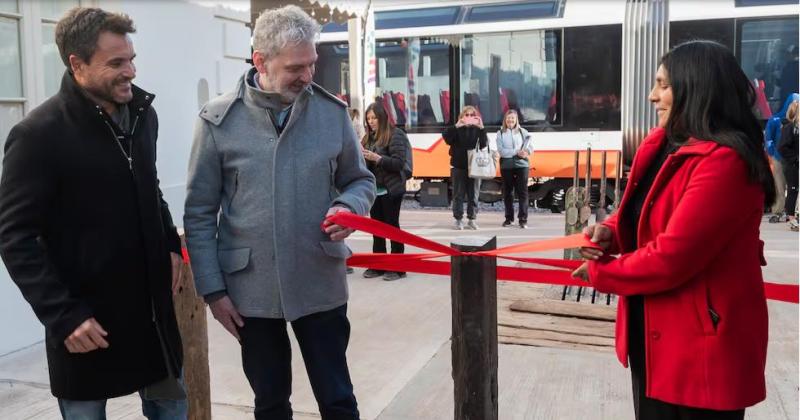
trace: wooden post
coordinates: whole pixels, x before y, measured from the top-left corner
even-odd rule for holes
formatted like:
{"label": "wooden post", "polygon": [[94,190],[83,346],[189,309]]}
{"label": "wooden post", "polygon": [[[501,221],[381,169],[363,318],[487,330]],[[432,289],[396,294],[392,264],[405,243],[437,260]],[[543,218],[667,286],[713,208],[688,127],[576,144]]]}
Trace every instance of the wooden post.
{"label": "wooden post", "polygon": [[[455,420],[498,420],[498,351],[496,258],[480,257],[451,257],[452,334],[452,374],[454,382],[455,410]],[[496,249],[496,237],[469,237],[456,239],[451,245],[460,251],[471,252]]]}
{"label": "wooden post", "polygon": [[203,299],[197,295],[190,265],[185,261],[181,275],[182,287],[174,299],[175,310],[183,345],[183,372],[189,406],[188,418],[192,420],[211,420],[210,381],[208,358],[208,340],[206,314],[206,308]]}

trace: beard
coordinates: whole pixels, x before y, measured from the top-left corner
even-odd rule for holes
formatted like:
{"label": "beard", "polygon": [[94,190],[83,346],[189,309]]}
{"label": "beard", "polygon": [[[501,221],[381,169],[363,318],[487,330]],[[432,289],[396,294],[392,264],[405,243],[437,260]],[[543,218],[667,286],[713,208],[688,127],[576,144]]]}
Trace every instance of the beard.
{"label": "beard", "polygon": [[281,98],[281,102],[286,105],[292,104],[300,94],[306,86],[304,83],[298,81],[281,86],[280,82],[277,77],[267,74],[266,77],[268,86],[277,87],[276,92]]}
{"label": "beard", "polygon": [[83,88],[91,94],[91,95],[103,101],[118,104],[126,104],[131,101],[133,96],[132,91],[132,87],[119,93],[118,89],[121,85],[130,84],[132,80],[127,78],[119,78],[106,83],[91,83]]}

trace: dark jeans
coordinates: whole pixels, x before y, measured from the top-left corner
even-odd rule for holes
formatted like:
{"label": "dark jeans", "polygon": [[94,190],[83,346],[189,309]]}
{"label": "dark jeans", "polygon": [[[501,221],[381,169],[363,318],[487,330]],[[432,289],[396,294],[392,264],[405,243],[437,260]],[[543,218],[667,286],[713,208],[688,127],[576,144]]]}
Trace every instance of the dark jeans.
{"label": "dark jeans", "polygon": [[467,203],[467,219],[475,219],[478,207],[478,200],[480,185],[480,180],[469,178],[467,169],[451,168],[451,180],[453,188],[452,207],[453,215],[456,220],[461,220],[464,214],[463,203],[466,198]]}
{"label": "dark jeans", "polygon": [[[345,353],[349,342],[350,325],[346,315],[347,304],[334,309],[305,316],[290,323],[298,342],[316,400],[323,420],[358,420],[359,414],[348,369]],[[289,399],[292,385],[291,358],[291,347],[284,319],[244,318],[244,326],[239,329],[244,372],[255,394],[255,419],[260,420],[292,419],[292,411]]]}
{"label": "dark jeans", "polygon": [[783,161],[787,192],[785,207],[785,213],[788,215],[794,215],[798,196],[798,162],[791,162]]}
{"label": "dark jeans", "polygon": [[503,182],[503,189],[505,209],[505,220],[511,222],[514,220],[514,210],[513,206],[514,192],[516,192],[516,196],[519,208],[518,217],[520,223],[527,223],[528,213],[528,189],[527,187],[529,168],[515,168],[511,169],[501,169],[501,173]]}
{"label": "dark jeans", "polygon": [[[400,209],[402,204],[403,194],[385,194],[377,197],[370,210],[370,216],[374,219],[399,228],[399,221]],[[387,249],[386,244],[386,239],[378,236],[373,235],[373,253],[386,253]],[[391,241],[391,252],[400,254],[404,253],[404,244],[400,242]]]}
{"label": "dark jeans", "polygon": [[645,362],[644,321],[644,305],[642,296],[630,296],[629,301],[629,357],[632,382],[634,408],[636,420],[744,420],[744,410],[721,411],[688,407],[669,403],[646,397],[645,391],[646,377]]}

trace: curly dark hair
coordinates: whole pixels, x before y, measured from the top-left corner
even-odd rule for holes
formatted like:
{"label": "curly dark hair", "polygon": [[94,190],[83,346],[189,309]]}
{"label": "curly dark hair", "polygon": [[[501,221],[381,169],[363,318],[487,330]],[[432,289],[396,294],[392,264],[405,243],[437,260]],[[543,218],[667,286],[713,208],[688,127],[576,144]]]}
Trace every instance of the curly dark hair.
{"label": "curly dark hair", "polygon": [[88,63],[96,50],[98,38],[101,33],[106,31],[121,35],[136,32],[132,19],[125,14],[108,12],[99,8],[76,7],[68,11],[58,22],[55,31],[55,39],[62,60],[68,69],[70,69],[69,56],[74,54]]}

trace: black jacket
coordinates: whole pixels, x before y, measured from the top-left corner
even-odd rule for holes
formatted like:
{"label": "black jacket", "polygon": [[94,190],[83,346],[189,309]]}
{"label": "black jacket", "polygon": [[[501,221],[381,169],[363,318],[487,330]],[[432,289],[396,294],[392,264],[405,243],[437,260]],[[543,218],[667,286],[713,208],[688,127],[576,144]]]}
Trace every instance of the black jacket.
{"label": "black jacket", "polygon": [[800,153],[798,139],[798,127],[791,122],[787,122],[782,125],[780,139],[778,146],[778,151],[784,161],[796,164],[798,161],[798,156]]}
{"label": "black jacket", "polygon": [[459,128],[451,126],[442,135],[445,141],[450,147],[449,153],[451,157],[450,165],[454,168],[467,170],[467,152],[474,149],[479,141],[481,149],[487,147],[488,141],[485,129],[480,128],[476,126],[463,126]]}
{"label": "black jacket", "polygon": [[378,163],[370,161],[366,164],[375,177],[377,186],[386,188],[390,194],[395,195],[404,193],[406,189],[406,180],[411,177],[413,169],[413,161],[411,145],[406,134],[400,128],[395,128],[390,139],[389,144],[385,147],[378,147],[374,146],[370,143],[367,144],[367,148],[382,156]]}
{"label": "black jacket", "polygon": [[[59,93],[35,109],[11,130],[6,142],[0,187],[0,254],[11,276],[45,328],[51,389],[55,397],[78,400],[96,400],[128,394],[166,377],[169,369],[178,373],[182,359],[181,345],[171,297],[171,269],[169,251],[180,252],[180,242],[160,190],[156,172],[157,115],[151,106],[153,96],[134,86],[134,98],[129,104],[132,135],[127,136],[132,148],[130,165],[116,137],[124,134],[104,110],[88,99],[69,73],[65,73]],[[109,348],[82,354],[68,353],[62,341],[78,326],[89,317],[95,317],[108,333]]]}

